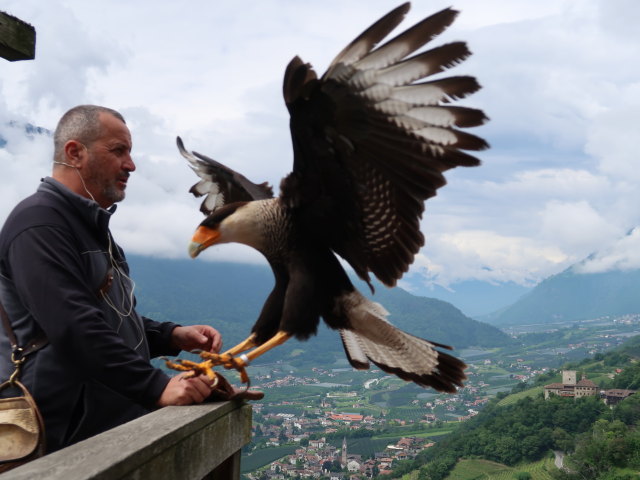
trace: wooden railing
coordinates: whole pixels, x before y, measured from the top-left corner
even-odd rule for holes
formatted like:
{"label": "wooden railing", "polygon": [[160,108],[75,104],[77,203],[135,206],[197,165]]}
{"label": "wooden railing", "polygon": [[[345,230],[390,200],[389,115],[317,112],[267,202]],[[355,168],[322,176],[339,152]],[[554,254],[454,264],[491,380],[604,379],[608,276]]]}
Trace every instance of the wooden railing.
{"label": "wooden railing", "polygon": [[238,480],[240,475],[240,449],[251,439],[251,405],[241,402],[222,402],[183,407],[166,407],[121,426],[49,455],[1,475],[0,480],[84,480],[88,479],[173,480]]}

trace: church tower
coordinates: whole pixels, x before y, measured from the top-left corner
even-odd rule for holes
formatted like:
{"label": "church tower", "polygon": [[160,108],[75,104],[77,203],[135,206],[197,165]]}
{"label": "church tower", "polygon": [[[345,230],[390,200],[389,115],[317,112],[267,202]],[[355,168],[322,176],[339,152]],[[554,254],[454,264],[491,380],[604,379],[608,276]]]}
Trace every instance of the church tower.
{"label": "church tower", "polygon": [[345,466],[346,468],[347,462],[347,446],[346,435],[343,439],[341,454],[341,463],[344,469]]}
{"label": "church tower", "polygon": [[572,370],[563,370],[562,373],[563,381],[562,383],[566,385],[576,385],[577,381],[576,371]]}

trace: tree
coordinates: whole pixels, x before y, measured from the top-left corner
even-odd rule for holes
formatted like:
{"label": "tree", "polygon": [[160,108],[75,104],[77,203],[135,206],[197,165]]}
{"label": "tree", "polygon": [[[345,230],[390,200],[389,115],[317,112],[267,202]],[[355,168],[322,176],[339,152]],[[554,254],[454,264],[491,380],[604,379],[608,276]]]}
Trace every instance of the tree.
{"label": "tree", "polygon": [[566,453],[574,450],[575,443],[573,437],[567,433],[564,429],[560,428],[555,428],[552,433],[553,446],[556,449]]}
{"label": "tree", "polygon": [[532,479],[532,475],[528,472],[516,472],[514,475],[515,480],[530,480]]}
{"label": "tree", "polygon": [[622,421],[627,425],[640,425],[640,394],[635,394],[621,401],[614,409],[612,414],[614,418],[620,419]]}

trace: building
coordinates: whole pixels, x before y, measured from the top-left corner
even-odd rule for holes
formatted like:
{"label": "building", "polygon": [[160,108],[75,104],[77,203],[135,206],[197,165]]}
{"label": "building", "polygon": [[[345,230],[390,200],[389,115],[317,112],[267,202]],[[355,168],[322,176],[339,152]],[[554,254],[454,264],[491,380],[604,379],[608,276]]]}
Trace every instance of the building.
{"label": "building", "polygon": [[361,464],[358,461],[354,460],[349,460],[346,465],[348,472],[352,473],[356,472],[360,472],[361,468]]}
{"label": "building", "polygon": [[343,413],[339,414],[332,414],[328,417],[332,420],[339,421],[343,421],[348,423],[353,422],[361,422],[364,418],[364,416],[359,414]]}
{"label": "building", "polygon": [[602,395],[605,405],[612,406],[616,405],[626,398],[635,393],[635,390],[617,389],[611,389],[603,392]]}
{"label": "building", "polygon": [[558,395],[564,397],[580,398],[588,396],[596,396],[598,393],[598,386],[592,381],[587,379],[584,374],[580,381],[576,381],[576,371],[566,370],[562,372],[563,378],[562,383],[555,383],[544,386],[544,395],[545,399],[548,399],[550,395]]}

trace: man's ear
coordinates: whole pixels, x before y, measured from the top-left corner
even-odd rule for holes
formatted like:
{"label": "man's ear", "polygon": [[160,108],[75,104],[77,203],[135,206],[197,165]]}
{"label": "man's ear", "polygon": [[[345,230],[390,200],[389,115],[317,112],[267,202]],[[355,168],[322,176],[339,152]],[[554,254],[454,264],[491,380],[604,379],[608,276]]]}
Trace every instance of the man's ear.
{"label": "man's ear", "polygon": [[83,164],[83,160],[86,154],[86,147],[80,142],[76,140],[68,140],[64,146],[64,150],[67,163],[72,166],[77,168],[81,168]]}

